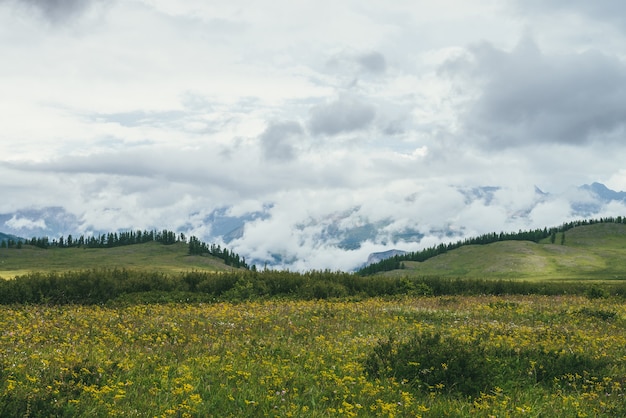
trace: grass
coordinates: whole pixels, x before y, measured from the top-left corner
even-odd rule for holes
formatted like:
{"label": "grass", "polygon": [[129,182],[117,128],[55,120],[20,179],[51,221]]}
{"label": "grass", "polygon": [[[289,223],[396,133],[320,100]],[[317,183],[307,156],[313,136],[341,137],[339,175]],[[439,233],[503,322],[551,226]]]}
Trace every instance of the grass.
{"label": "grass", "polygon": [[626,265],[623,261],[626,257],[626,225],[607,223],[576,227],[566,232],[564,244],[560,245],[560,234],[553,245],[548,239],[538,243],[527,241],[506,241],[483,245],[465,246],[422,262],[404,262],[405,269],[385,273],[389,275],[422,276],[435,275],[445,277],[496,278],[535,280],[626,280]]}
{"label": "grass", "polygon": [[[414,277],[423,276],[541,280],[626,280],[626,264],[622,260],[626,259],[626,224],[598,223],[592,225],[580,226],[567,231],[562,246],[560,232],[553,245],[548,238],[539,243],[527,241],[506,241],[483,245],[468,245],[422,262],[404,262],[405,269],[384,273],[388,275]],[[143,271],[158,271],[164,273],[178,273],[192,270],[207,271],[224,271],[233,269],[224,264],[222,260],[212,257],[189,256],[186,244],[180,243],[168,246],[152,242],[150,243],[103,249],[89,248],[55,248],[43,249],[27,246],[20,250],[0,248],[0,278],[7,279],[33,272],[57,272],[98,268],[120,267]]]}
{"label": "grass", "polygon": [[[239,303],[187,304],[133,304],[121,306],[2,306],[0,314],[0,416],[254,417],[258,416],[349,417],[364,416],[395,417],[584,416],[607,417],[626,415],[623,386],[626,382],[626,309],[622,299],[590,299],[574,296],[454,297],[373,298],[360,301],[263,301]],[[432,357],[412,348],[421,341],[434,344]],[[464,359],[465,355],[489,365],[478,369]],[[466,373],[464,383],[470,390],[457,386],[457,373]]]}
{"label": "grass", "polygon": [[[525,296],[415,296],[359,297],[329,300],[300,300],[283,298],[204,303],[141,303],[130,295],[114,302],[89,305],[17,304],[0,306],[0,416],[188,417],[327,416],[424,417],[626,416],[626,306],[623,298],[608,295],[604,286],[591,295]],[[463,247],[421,263],[407,263],[407,269],[386,274],[550,280],[604,280],[626,277],[626,225],[592,225],[568,230],[564,245],[513,241]],[[212,257],[189,257],[185,245],[149,243],[108,249],[0,249],[0,276],[9,277],[35,271],[48,272],[120,267],[138,271],[157,271],[167,274],[193,270],[218,271],[230,268]],[[254,284],[245,277],[231,289],[242,293]],[[289,284],[293,278],[270,272],[276,276],[271,284]],[[381,276],[361,278],[384,284]],[[147,293],[157,302],[162,294]],[[214,280],[228,275],[208,275]]]}
{"label": "grass", "polygon": [[33,272],[58,272],[100,268],[113,268],[117,267],[143,271],[157,271],[165,273],[176,273],[194,270],[201,271],[225,271],[233,269],[224,264],[223,260],[209,256],[188,256],[187,244],[181,243],[166,245],[154,242],[110,248],[54,248],[42,249],[25,245],[22,249],[14,249],[0,248],[0,278],[8,279]]}

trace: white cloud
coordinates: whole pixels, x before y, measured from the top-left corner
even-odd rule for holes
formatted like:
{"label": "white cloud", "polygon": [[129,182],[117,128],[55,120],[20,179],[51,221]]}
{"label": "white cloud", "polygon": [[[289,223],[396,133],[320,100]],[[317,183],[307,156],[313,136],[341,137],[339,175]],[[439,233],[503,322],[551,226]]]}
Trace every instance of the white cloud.
{"label": "white cloud", "polygon": [[[466,1],[326,2],[274,0],[261,6],[241,0],[220,3],[197,0],[87,1],[0,0],[0,114],[3,122],[0,137],[0,213],[12,213],[24,207],[62,206],[82,219],[81,229],[154,228],[185,229],[209,238],[212,230],[203,220],[219,207],[235,218],[259,211],[265,215],[245,225],[244,236],[231,244],[244,255],[261,259],[279,253],[296,268],[345,268],[392,244],[413,250],[446,238],[436,229],[468,234],[558,224],[569,214],[564,201],[575,195],[568,188],[599,180],[616,190],[626,190],[624,135],[625,33],[619,7],[610,2]],[[460,191],[485,186],[499,187],[491,202],[470,200]],[[423,242],[390,242],[406,231],[425,234]],[[538,202],[534,185],[564,198]],[[360,249],[338,248],[359,233],[364,240]],[[367,235],[369,224],[381,229],[380,236]],[[621,207],[610,204],[605,210],[614,213]],[[15,226],[29,219],[15,218]]]}
{"label": "white cloud", "polygon": [[609,178],[603,183],[608,187],[614,190],[626,190],[626,169],[621,169],[616,172],[611,174]]}
{"label": "white cloud", "polygon": [[44,229],[47,227],[44,219],[33,220],[25,218],[19,218],[14,215],[11,219],[5,222],[5,225],[11,228],[16,229],[22,229],[31,230],[36,228],[40,228]]}

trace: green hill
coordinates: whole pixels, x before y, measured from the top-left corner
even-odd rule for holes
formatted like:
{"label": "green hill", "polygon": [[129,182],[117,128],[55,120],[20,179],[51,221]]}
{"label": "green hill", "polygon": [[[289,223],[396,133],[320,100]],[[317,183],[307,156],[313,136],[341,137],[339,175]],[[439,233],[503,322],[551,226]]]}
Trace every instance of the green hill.
{"label": "green hill", "polygon": [[18,237],[17,236],[0,232],[0,243],[5,242],[13,241],[16,242],[22,239]]}
{"label": "green hill", "polygon": [[478,278],[496,278],[536,280],[550,279],[555,280],[563,279],[568,280],[590,279],[595,280],[626,280],[626,223],[598,223],[590,225],[577,226],[566,231],[562,245],[560,231],[553,245],[548,238],[537,243],[530,241],[503,241],[482,245],[466,245],[431,258],[423,262],[403,261],[405,268],[382,273],[386,275],[459,277]]}
{"label": "green hill", "polygon": [[[426,276],[539,280],[626,280],[626,223],[599,222],[586,225],[576,226],[558,233],[552,244],[550,237],[538,241],[504,240],[482,245],[464,245],[423,261],[401,261],[405,268],[378,274],[390,276],[404,276],[413,277]],[[235,270],[221,259],[208,255],[189,255],[189,245],[183,242],[167,245],[153,241],[145,243],[107,248],[69,247],[56,247],[40,248],[26,244],[19,248],[0,248],[0,278],[11,278],[32,272],[58,272],[102,268],[123,268],[142,271],[157,271],[165,273],[176,273],[192,271],[216,272]]]}
{"label": "green hill", "polygon": [[10,278],[31,272],[55,271],[56,272],[82,270],[96,268],[125,268],[146,271],[158,271],[168,273],[176,273],[195,270],[213,272],[234,270],[225,264],[223,260],[212,256],[189,255],[187,243],[180,242],[170,245],[166,245],[156,242],[147,243],[130,245],[108,248],[86,248],[82,247],[62,248],[52,247],[44,249],[28,245],[24,245],[22,249],[12,248],[0,248],[0,278]]}

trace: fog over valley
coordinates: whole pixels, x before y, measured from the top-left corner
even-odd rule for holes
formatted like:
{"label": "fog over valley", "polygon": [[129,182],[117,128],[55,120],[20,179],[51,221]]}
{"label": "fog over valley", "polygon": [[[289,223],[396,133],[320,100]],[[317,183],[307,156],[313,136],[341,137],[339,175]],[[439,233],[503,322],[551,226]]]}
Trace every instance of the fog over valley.
{"label": "fog over valley", "polygon": [[496,2],[448,0],[436,3],[421,1],[267,2],[262,5],[240,0],[226,2],[150,0],[0,0],[0,199],[0,232],[28,238],[127,230],[169,229],[225,245],[250,260],[277,268],[351,270],[364,264],[371,253],[395,249],[410,251],[483,233],[555,226],[574,218],[626,215],[626,149],[624,143],[626,120],[626,6],[613,2],[507,0]]}

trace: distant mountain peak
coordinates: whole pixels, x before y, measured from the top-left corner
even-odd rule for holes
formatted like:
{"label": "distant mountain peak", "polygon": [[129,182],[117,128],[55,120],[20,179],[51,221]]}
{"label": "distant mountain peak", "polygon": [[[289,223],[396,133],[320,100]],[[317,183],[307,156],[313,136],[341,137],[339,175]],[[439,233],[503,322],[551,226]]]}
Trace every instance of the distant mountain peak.
{"label": "distant mountain peak", "polygon": [[481,187],[463,188],[458,189],[461,194],[465,197],[465,203],[468,204],[476,200],[483,200],[487,206],[492,203],[495,193],[502,188],[495,186],[479,186]]}
{"label": "distant mountain peak", "polygon": [[611,201],[626,201],[626,192],[622,191],[616,191],[609,188],[603,184],[598,182],[594,182],[590,185],[582,185],[579,189],[587,191],[591,193],[602,200],[606,202]]}
{"label": "distant mountain peak", "polygon": [[397,255],[402,255],[406,254],[406,251],[396,249],[387,250],[387,251],[371,253],[368,257],[367,261],[365,265],[366,266],[377,263],[383,260],[393,257]]}

